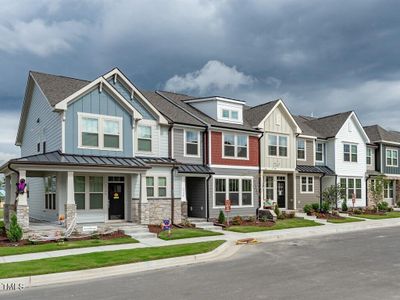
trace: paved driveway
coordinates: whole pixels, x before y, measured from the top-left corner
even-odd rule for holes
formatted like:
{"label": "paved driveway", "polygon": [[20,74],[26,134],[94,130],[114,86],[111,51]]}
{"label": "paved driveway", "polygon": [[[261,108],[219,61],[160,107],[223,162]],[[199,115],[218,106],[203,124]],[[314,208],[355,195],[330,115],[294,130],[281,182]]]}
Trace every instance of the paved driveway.
{"label": "paved driveway", "polygon": [[178,267],[160,271],[137,274],[129,276],[104,279],[93,282],[86,282],[82,278],[82,283],[62,286],[32,289],[4,296],[8,299],[119,299],[200,299],[204,300],[219,299],[385,299],[400,299],[400,227],[394,227],[325,237],[246,246],[231,259],[215,263]]}

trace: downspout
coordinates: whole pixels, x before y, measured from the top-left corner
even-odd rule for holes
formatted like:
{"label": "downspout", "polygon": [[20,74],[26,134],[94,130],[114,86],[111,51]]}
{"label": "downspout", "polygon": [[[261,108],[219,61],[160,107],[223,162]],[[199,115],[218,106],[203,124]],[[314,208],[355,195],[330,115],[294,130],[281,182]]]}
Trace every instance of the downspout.
{"label": "downspout", "polygon": [[261,140],[264,135],[264,132],[262,132],[258,139],[258,176],[259,174],[258,183],[258,189],[259,195],[258,199],[259,203],[258,207],[256,210],[256,214],[258,217],[258,212],[261,207],[262,203],[261,194],[262,190],[261,181]]}
{"label": "downspout", "polygon": [[209,181],[212,177],[211,173],[206,180],[206,185],[207,189],[206,196],[206,220],[209,221]]}
{"label": "downspout", "polygon": [[174,210],[175,206],[174,187],[174,172],[177,168],[174,164],[171,170],[171,223],[174,224]]}
{"label": "downspout", "polygon": [[[320,177],[320,209],[322,206],[322,192],[323,194],[322,189],[322,178],[326,176],[326,173],[322,173],[324,174]],[[336,202],[337,204],[337,201]]]}

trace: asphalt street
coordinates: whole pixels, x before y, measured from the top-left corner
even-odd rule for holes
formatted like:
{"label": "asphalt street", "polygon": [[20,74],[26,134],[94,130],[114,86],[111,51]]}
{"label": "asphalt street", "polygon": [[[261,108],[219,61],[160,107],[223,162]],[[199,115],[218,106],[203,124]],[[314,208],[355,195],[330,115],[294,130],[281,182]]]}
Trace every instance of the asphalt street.
{"label": "asphalt street", "polygon": [[83,278],[79,283],[30,289],[9,294],[0,293],[0,299],[41,299],[97,299],[117,300],[126,299],[203,299],[365,299],[400,299],[400,227],[382,229],[305,239],[245,246],[229,260],[165,269],[126,276],[112,277],[94,281],[87,281]]}

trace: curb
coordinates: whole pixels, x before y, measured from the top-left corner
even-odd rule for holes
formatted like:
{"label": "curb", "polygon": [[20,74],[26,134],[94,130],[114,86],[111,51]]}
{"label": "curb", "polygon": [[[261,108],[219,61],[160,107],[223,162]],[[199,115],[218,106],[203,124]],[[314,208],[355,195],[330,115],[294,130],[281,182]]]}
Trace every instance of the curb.
{"label": "curb", "polygon": [[180,266],[213,261],[229,258],[239,250],[242,246],[237,246],[231,241],[226,241],[222,245],[211,251],[203,254],[193,255],[171,258],[142,262],[92,269],[76,271],[58,273],[23,277],[0,279],[1,284],[15,284],[17,287],[20,283],[24,288],[28,288],[67,283],[82,281],[82,277],[86,281],[113,276],[117,276],[147,271],[157,270],[171,267]]}

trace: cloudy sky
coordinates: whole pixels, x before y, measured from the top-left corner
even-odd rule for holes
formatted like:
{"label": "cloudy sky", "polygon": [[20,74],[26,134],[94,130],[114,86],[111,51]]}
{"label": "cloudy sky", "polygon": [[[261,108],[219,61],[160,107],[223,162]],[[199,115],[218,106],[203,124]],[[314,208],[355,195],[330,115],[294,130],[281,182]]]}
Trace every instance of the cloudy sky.
{"label": "cloudy sky", "polygon": [[221,95],[244,99],[250,104],[256,104],[282,97],[293,113],[318,116],[355,109],[364,125],[379,123],[391,129],[400,129],[398,118],[400,98],[400,2],[387,0],[333,1],[288,1],[282,0],[238,1],[198,1],[192,0],[144,1],[82,1],[66,0],[0,1],[0,121],[0,161],[19,154],[14,142],[28,71],[33,70],[88,79],[93,79],[117,65],[142,89],[164,89],[197,95]]}

